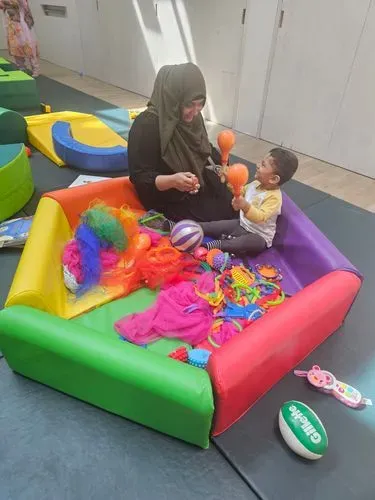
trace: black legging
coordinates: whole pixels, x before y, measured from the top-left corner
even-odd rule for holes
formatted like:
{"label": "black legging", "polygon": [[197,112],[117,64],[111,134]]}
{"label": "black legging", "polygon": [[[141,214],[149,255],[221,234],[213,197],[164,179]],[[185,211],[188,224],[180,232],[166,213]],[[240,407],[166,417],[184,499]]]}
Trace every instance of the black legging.
{"label": "black legging", "polygon": [[[254,256],[266,249],[266,243],[262,236],[249,232],[242,227],[238,219],[234,220],[225,220],[200,223],[205,235],[221,241],[221,249],[222,251],[237,255],[246,254]],[[232,238],[227,239],[228,235]]]}

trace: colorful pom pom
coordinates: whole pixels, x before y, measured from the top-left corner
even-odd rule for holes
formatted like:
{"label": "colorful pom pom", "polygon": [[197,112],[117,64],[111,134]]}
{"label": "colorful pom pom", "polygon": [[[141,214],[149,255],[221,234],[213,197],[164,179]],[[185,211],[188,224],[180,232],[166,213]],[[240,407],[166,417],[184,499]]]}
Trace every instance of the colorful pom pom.
{"label": "colorful pom pom", "polygon": [[90,288],[98,284],[100,279],[101,271],[101,263],[99,254],[100,250],[100,241],[94,230],[85,224],[80,224],[76,231],[76,238],[81,256],[81,263],[83,278],[81,285],[77,293],[80,295],[84,293]]}
{"label": "colorful pom pom", "polygon": [[117,251],[124,251],[127,246],[127,237],[123,227],[119,219],[118,219],[109,212],[107,207],[99,205],[97,205],[85,211],[82,216],[82,221],[90,227],[95,234],[100,240],[104,240],[114,246]]}
{"label": "colorful pom pom", "polygon": [[79,250],[77,240],[70,240],[66,245],[63,252],[63,256],[62,261],[64,266],[69,273],[74,276],[75,281],[79,284],[83,281],[83,276],[81,262],[81,255]]}

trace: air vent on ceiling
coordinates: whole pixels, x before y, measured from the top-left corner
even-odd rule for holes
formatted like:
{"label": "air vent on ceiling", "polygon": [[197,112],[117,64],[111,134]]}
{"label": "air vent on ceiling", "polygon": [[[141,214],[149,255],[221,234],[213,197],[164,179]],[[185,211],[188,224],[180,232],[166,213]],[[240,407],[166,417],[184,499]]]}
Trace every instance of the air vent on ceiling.
{"label": "air vent on ceiling", "polygon": [[66,6],[44,4],[43,4],[41,6],[43,10],[45,15],[51,17],[60,17],[64,18],[67,17],[67,10]]}

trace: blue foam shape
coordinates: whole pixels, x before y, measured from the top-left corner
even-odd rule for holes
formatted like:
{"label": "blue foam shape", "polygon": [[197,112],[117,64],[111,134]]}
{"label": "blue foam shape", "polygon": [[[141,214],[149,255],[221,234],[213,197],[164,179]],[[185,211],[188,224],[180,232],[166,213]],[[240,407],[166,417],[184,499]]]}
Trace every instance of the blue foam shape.
{"label": "blue foam shape", "polygon": [[128,168],[128,159],[127,148],[123,146],[106,147],[97,147],[84,144],[72,138],[70,122],[58,121],[52,125],[52,135],[54,147],[56,153],[66,165],[87,171],[104,172],[117,171],[121,171],[125,172]]}

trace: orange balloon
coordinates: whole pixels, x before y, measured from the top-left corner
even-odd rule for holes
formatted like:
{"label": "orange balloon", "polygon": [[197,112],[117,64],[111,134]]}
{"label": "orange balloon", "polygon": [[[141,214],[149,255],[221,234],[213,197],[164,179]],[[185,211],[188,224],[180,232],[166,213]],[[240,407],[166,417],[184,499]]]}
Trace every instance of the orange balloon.
{"label": "orange balloon", "polygon": [[132,242],[132,247],[133,247],[135,251],[139,251],[148,250],[151,246],[152,242],[151,238],[148,234],[144,233],[140,233],[136,235],[135,235]]}
{"label": "orange balloon", "polygon": [[140,259],[150,248],[152,244],[151,238],[148,234],[144,233],[137,233],[132,239],[128,249],[125,253],[124,256],[127,265],[133,265],[135,260]]}
{"label": "orange balloon", "polygon": [[234,196],[238,198],[241,194],[242,189],[244,185],[248,182],[249,174],[248,170],[246,166],[238,163],[233,165],[228,168],[227,175],[227,180],[229,184],[233,187]]}
{"label": "orange balloon", "polygon": [[171,245],[170,238],[166,236],[163,236],[159,241],[157,246],[160,247],[170,247]]}
{"label": "orange balloon", "polygon": [[224,130],[218,134],[217,141],[219,147],[221,151],[221,157],[222,165],[227,165],[228,163],[229,158],[229,154],[235,143],[235,135],[233,131],[231,130]]}

